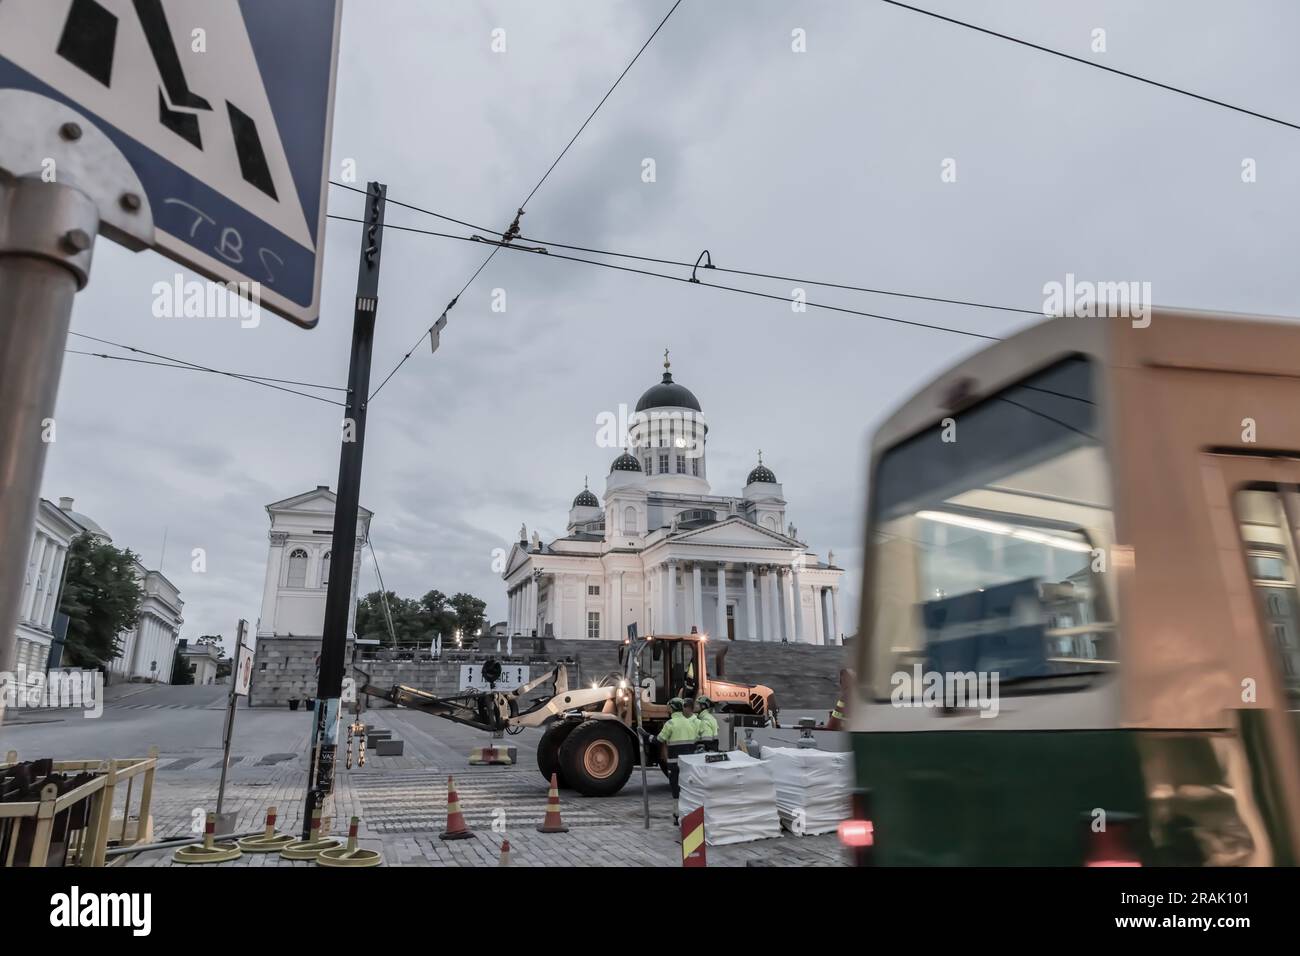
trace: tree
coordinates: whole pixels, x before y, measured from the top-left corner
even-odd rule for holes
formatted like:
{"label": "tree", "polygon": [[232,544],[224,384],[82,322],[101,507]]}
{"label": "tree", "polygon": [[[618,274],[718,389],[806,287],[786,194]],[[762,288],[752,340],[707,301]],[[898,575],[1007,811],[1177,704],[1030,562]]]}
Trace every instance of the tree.
{"label": "tree", "polygon": [[66,579],[59,609],[69,617],[65,653],[70,664],[85,667],[105,666],[121,654],[120,634],[137,626],[144,593],[137,570],[139,557],[129,550],[118,548],[89,534],[82,534],[72,540],[68,551]]}
{"label": "tree", "polygon": [[219,635],[203,635],[198,638],[195,643],[196,645],[214,645],[217,651],[218,661],[223,660],[226,655],[223,643],[224,638]]}
{"label": "tree", "polygon": [[173,669],[170,681],[171,685],[192,685],[194,682],[194,677],[189,668],[188,662],[184,655],[177,652],[174,657]]}
{"label": "tree", "polygon": [[463,644],[467,646],[477,644],[478,634],[485,624],[486,603],[470,594],[461,592],[453,596],[450,602],[456,618],[456,628],[460,631]]}

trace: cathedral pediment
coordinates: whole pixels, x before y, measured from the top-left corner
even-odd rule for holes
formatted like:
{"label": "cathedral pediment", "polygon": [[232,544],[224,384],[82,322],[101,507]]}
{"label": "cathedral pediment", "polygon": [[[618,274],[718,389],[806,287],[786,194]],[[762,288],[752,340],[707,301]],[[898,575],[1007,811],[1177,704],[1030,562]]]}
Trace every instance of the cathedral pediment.
{"label": "cathedral pediment", "polygon": [[733,516],[722,521],[702,528],[678,533],[670,536],[669,540],[673,542],[689,542],[693,544],[711,544],[768,547],[778,546],[803,549],[803,544],[786,535],[763,528],[737,516]]}

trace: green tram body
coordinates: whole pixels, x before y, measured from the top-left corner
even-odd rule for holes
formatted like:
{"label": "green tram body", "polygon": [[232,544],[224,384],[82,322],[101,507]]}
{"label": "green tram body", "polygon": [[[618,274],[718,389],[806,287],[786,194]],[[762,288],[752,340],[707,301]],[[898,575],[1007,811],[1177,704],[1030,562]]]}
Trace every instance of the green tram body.
{"label": "green tram body", "polygon": [[870,819],[874,844],[858,859],[877,865],[1294,865],[1300,858],[1300,637],[1300,325],[1155,309],[1145,328],[1127,319],[1057,318],[1030,328],[962,362],[920,391],[882,424],[873,441],[855,691],[850,713],[859,815]]}

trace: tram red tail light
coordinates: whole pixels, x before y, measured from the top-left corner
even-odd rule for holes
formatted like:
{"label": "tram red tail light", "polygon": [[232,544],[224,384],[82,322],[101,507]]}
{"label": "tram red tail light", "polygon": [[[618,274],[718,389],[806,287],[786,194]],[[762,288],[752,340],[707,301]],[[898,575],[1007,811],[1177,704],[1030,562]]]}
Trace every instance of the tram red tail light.
{"label": "tram red tail light", "polygon": [[867,789],[857,789],[852,793],[850,817],[839,824],[837,831],[839,840],[849,853],[855,866],[871,866],[874,860],[875,830],[871,805],[871,792]]}
{"label": "tram red tail light", "polygon": [[1086,867],[1142,867],[1138,835],[1139,818],[1132,814],[1111,813],[1100,822],[1104,829],[1097,829],[1098,823],[1091,813],[1084,818],[1087,831],[1084,863]]}

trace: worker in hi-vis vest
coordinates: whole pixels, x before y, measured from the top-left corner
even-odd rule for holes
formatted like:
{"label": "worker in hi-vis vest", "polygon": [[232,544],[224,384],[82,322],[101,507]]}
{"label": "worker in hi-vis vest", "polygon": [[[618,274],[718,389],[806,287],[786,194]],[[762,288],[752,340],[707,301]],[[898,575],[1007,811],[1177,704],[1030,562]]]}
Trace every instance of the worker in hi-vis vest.
{"label": "worker in hi-vis vest", "polygon": [[668,778],[674,803],[674,824],[678,822],[677,806],[676,802],[679,796],[679,765],[677,759],[669,756],[668,744],[692,743],[697,739],[696,727],[684,712],[684,700],[679,697],[673,697],[667,702],[671,715],[657,735],[660,746],[660,767]]}
{"label": "worker in hi-vis vest", "polygon": [[698,738],[702,740],[707,739],[717,739],[719,730],[717,721],[712,712],[713,702],[709,697],[702,695],[696,698],[696,711],[695,718],[698,722],[699,728]]}

